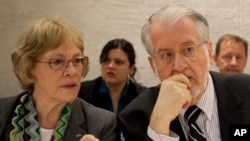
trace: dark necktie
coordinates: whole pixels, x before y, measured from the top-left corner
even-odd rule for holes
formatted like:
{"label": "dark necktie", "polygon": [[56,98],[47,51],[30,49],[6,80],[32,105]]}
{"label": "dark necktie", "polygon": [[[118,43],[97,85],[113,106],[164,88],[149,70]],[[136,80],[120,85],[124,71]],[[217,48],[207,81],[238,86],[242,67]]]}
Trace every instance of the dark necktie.
{"label": "dark necktie", "polygon": [[199,108],[195,105],[194,105],[190,107],[189,107],[185,113],[185,115],[184,115],[188,122],[189,127],[190,131],[189,137],[189,141],[206,141],[206,139],[204,135],[201,130],[195,122],[196,121],[198,117],[201,112],[201,109]]}

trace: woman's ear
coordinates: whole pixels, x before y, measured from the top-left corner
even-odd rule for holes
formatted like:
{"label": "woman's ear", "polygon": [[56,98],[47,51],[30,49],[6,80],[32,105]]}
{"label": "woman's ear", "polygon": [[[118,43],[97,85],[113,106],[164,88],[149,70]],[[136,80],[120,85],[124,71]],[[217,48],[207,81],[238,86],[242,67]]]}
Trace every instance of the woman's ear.
{"label": "woman's ear", "polygon": [[130,70],[129,75],[132,76],[135,74],[135,66],[133,65],[134,66],[130,66]]}

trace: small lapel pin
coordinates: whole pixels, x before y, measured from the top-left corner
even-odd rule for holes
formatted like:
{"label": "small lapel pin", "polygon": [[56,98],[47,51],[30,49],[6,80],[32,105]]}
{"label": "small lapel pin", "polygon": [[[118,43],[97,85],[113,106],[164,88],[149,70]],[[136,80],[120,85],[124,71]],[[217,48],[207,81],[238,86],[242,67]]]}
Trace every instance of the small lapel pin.
{"label": "small lapel pin", "polygon": [[78,138],[84,136],[80,133],[75,136]]}

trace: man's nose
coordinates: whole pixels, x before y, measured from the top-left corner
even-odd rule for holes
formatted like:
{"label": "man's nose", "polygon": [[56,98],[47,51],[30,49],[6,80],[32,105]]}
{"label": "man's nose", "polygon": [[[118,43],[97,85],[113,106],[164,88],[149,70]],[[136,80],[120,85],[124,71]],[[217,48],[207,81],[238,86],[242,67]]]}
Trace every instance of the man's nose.
{"label": "man's nose", "polygon": [[237,65],[238,62],[237,61],[236,56],[232,56],[231,61],[230,59],[230,64],[233,65]]}
{"label": "man's nose", "polygon": [[173,70],[179,72],[183,72],[187,66],[185,58],[181,55],[179,54],[181,53],[176,53],[175,56],[175,58],[173,66]]}

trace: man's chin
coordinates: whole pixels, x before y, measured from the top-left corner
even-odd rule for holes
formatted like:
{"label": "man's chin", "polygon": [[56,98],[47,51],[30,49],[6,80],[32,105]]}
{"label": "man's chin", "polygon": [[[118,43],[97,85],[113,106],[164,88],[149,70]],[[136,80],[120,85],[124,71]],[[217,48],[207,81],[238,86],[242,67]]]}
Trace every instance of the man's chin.
{"label": "man's chin", "polygon": [[241,73],[237,70],[227,70],[227,72],[225,73],[232,74],[237,74]]}
{"label": "man's chin", "polygon": [[192,98],[196,98],[199,94],[200,93],[192,93],[191,96],[192,94]]}

